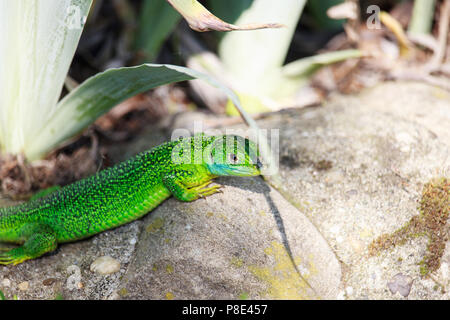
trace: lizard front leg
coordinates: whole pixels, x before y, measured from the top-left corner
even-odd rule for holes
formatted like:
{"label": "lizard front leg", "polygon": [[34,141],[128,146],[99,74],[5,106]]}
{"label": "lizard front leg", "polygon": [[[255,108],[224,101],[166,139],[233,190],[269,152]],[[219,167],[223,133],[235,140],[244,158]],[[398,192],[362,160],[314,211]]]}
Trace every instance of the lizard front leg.
{"label": "lizard front leg", "polygon": [[208,187],[212,182],[211,178],[205,181],[197,182],[190,181],[193,179],[189,179],[189,173],[173,172],[162,177],[163,183],[169,190],[175,198],[181,201],[189,202],[211,195],[215,193],[220,192],[221,185],[216,185]]}
{"label": "lizard front leg", "polygon": [[22,232],[22,236],[25,240],[24,244],[19,247],[11,249],[5,252],[0,252],[0,265],[7,265],[11,264],[16,265],[21,263],[27,260],[39,257],[48,252],[55,250],[57,246],[57,242],[55,234],[49,227],[43,224],[33,224],[24,225]]}

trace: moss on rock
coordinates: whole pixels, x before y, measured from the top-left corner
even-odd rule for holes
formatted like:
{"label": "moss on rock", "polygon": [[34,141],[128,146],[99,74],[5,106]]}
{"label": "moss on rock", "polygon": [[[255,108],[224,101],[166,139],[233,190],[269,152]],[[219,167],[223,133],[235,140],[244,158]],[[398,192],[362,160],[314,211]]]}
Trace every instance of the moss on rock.
{"label": "moss on rock", "polygon": [[450,179],[443,177],[434,179],[424,185],[421,199],[419,207],[419,215],[414,216],[407,224],[391,234],[384,234],[371,243],[369,250],[370,255],[375,255],[382,251],[404,243],[409,239],[420,236],[427,236],[429,240],[427,248],[427,254],[420,263],[420,273],[424,276],[439,269],[442,256],[444,252],[446,243],[449,238],[449,231],[447,225],[450,212]]}

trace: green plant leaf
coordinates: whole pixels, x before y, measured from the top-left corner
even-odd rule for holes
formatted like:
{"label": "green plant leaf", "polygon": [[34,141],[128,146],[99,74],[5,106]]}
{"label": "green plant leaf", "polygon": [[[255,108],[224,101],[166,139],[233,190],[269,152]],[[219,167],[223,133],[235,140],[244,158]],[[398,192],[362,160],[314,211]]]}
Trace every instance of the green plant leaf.
{"label": "green plant leaf", "polygon": [[222,90],[234,103],[247,123],[255,128],[257,127],[253,119],[245,113],[237,96],[228,88],[209,76],[188,68],[173,65],[145,64],[135,67],[112,69],[96,75],[87,80],[65,97],[57,106],[57,110],[49,120],[41,132],[36,135],[34,143],[26,146],[25,151],[27,158],[32,160],[39,159],[65,141],[83,130],[100,116],[116,105],[130,97],[161,85],[188,80],[201,79],[213,86]]}
{"label": "green plant leaf", "polygon": [[[198,53],[190,57],[188,63],[192,65],[197,64],[219,79],[229,83],[244,103],[246,110],[251,113],[258,113],[270,110],[278,110],[285,107],[297,105],[299,101],[296,94],[308,82],[311,75],[323,66],[350,58],[360,57],[362,53],[357,50],[346,50],[321,54],[296,61],[284,66],[285,58],[304,6],[306,1],[290,0],[279,1],[261,0],[231,0],[224,3],[219,0],[210,0],[209,3],[212,9],[221,17],[225,17],[234,23],[244,24],[250,21],[265,20],[270,17],[286,24],[286,28],[278,30],[260,30],[249,33],[225,33],[220,41],[218,65],[213,59],[207,59],[207,55],[203,53]],[[235,115],[236,111],[227,104],[226,109],[227,114]],[[337,3],[341,0],[331,0]]]}
{"label": "green plant leaf", "polygon": [[282,72],[285,77],[292,78],[307,77],[309,76],[323,66],[331,64],[352,58],[359,58],[363,55],[360,50],[352,49],[347,50],[335,51],[316,55],[311,57],[304,58],[290,63],[286,65],[282,68]]}
{"label": "green plant leaf", "polygon": [[36,136],[35,143],[29,146],[25,151],[27,158],[32,160],[41,158],[47,153],[55,148],[67,139],[75,135],[92,123],[100,116],[122,101],[135,95],[164,84],[196,79],[200,79],[221,90],[234,104],[241,116],[253,131],[257,139],[261,155],[267,166],[267,172],[275,182],[279,180],[271,150],[266,138],[259,129],[254,119],[244,110],[238,97],[234,92],[210,76],[188,68],[164,64],[145,64],[135,67],[110,69],[87,80],[65,97],[57,106],[57,110],[44,129]]}
{"label": "green plant leaf", "polygon": [[231,23],[235,23],[243,12],[249,8],[252,4],[253,0],[229,0],[225,1],[219,0],[208,0],[208,4],[212,11],[216,15],[220,18]]}
{"label": "green plant leaf", "polygon": [[249,33],[239,32],[227,33],[220,42],[219,49],[219,55],[226,69],[237,83],[238,87],[247,93],[252,94],[257,96],[265,92],[267,87],[273,87],[273,81],[272,77],[284,63],[292,38],[294,32],[304,7],[306,0],[286,0],[282,1],[264,0],[254,0],[249,8],[244,10],[236,23],[238,25],[250,23],[253,21],[261,21],[274,20],[282,23],[287,27],[280,29],[276,29],[259,30]]}
{"label": "green plant leaf", "polygon": [[155,60],[160,50],[163,43],[174,29],[177,25],[181,17],[170,5],[166,0],[145,0],[143,4],[138,26],[136,41],[136,45],[137,49],[142,50],[145,56],[146,60],[151,61]]}

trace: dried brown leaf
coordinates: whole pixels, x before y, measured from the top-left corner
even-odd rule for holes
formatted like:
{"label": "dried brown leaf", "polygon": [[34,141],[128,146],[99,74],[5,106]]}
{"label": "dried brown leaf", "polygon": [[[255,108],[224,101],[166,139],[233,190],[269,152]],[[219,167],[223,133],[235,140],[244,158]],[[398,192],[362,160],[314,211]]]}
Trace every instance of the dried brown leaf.
{"label": "dried brown leaf", "polygon": [[256,23],[238,26],[228,23],[215,16],[196,0],[167,0],[186,20],[191,28],[196,31],[200,32],[213,31],[211,30],[220,31],[249,30],[253,30],[271,28],[280,28],[285,26],[278,23]]}

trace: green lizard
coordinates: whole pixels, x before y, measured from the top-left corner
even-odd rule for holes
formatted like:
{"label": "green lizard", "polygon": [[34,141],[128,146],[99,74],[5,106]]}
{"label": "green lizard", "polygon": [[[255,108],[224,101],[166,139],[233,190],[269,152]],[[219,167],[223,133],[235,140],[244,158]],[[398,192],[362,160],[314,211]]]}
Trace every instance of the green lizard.
{"label": "green lizard", "polygon": [[30,259],[37,258],[56,249],[57,244],[79,240],[138,219],[152,210],[172,195],[180,201],[191,201],[214,194],[219,191],[220,185],[207,186],[218,176],[255,176],[260,174],[261,163],[258,159],[257,146],[251,141],[238,136],[217,136],[209,137],[202,134],[165,143],[111,168],[106,169],[89,178],[71,184],[44,196],[19,205],[0,209],[0,242],[13,243],[19,246],[0,253],[0,264],[18,264]]}

